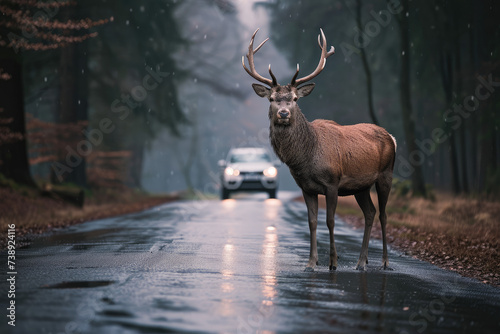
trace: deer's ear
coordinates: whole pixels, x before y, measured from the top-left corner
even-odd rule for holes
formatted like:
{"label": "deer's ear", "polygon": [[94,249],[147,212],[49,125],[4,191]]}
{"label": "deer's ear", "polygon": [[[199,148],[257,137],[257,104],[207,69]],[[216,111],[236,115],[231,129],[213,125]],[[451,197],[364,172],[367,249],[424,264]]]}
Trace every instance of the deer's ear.
{"label": "deer's ear", "polygon": [[263,98],[265,97],[269,97],[270,93],[271,90],[268,88],[262,85],[258,84],[252,84],[252,86],[254,90],[257,95]]}
{"label": "deer's ear", "polygon": [[298,97],[304,97],[309,95],[313,90],[315,86],[314,82],[309,84],[305,85],[298,88]]}

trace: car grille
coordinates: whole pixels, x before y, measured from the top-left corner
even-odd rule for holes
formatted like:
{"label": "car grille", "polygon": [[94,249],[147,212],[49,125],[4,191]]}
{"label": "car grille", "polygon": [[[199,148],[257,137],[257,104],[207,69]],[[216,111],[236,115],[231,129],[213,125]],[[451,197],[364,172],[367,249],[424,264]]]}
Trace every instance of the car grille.
{"label": "car grille", "polygon": [[259,181],[243,181],[240,186],[240,189],[245,190],[260,190],[264,189],[262,183]]}
{"label": "car grille", "polygon": [[263,175],[263,172],[244,172],[242,171],[241,170],[240,175]]}

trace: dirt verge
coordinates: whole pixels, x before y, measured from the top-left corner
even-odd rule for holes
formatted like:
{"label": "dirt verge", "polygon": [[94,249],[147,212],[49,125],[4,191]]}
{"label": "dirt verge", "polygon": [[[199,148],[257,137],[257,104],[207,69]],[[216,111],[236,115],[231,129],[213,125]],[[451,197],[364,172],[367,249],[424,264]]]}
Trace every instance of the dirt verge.
{"label": "dirt verge", "polygon": [[[429,262],[445,269],[455,271],[464,276],[477,279],[484,283],[499,287],[500,285],[499,247],[500,235],[500,202],[457,197],[446,194],[438,194],[436,201],[420,199],[398,198],[390,198],[387,208],[388,219],[387,234],[388,243],[393,247],[415,258]],[[362,213],[353,196],[339,197],[338,205],[336,213],[345,221],[356,229],[364,229],[364,219]],[[372,230],[371,237],[381,239],[381,230],[379,222],[376,218]],[[320,196],[319,206],[326,209],[326,202],[324,196]],[[376,194],[372,193],[372,201],[377,206]],[[302,196],[296,199],[303,202]]]}

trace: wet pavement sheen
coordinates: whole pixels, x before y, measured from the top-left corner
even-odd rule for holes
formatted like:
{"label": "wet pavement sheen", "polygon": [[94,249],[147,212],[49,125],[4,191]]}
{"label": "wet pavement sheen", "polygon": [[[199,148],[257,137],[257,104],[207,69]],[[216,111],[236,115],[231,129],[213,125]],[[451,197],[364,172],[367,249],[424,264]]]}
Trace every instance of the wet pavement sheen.
{"label": "wet pavement sheen", "polygon": [[[354,231],[337,217],[335,229],[339,266],[333,273],[328,270],[328,235],[324,212],[320,212],[318,228],[319,265],[314,272],[304,272],[309,252],[307,213],[304,204],[290,201],[295,194],[281,192],[279,200],[267,199],[257,195],[222,201],[176,202],[136,214],[91,222],[71,227],[40,239],[28,248],[17,250],[16,313],[16,327],[8,326],[4,314],[0,329],[2,333],[425,333],[500,333],[500,290],[390,250],[389,259],[393,271],[378,270],[382,256],[382,244],[377,240],[370,240],[368,271],[364,272],[354,270],[361,246],[362,231]],[[2,305],[6,305],[6,294],[2,293]],[[4,282],[1,290],[8,292],[8,286]],[[7,281],[4,271],[1,282]]]}

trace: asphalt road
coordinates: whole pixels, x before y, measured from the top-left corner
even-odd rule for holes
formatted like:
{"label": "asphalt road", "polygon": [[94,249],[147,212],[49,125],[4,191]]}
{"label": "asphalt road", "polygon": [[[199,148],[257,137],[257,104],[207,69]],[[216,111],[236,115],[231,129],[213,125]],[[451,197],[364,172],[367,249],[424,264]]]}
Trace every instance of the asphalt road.
{"label": "asphalt road", "polygon": [[[307,216],[304,204],[290,201],[293,194],[281,192],[279,200],[269,200],[257,195],[222,201],[179,202],[169,204],[140,213],[73,226],[41,239],[28,248],[16,250],[15,298],[7,298],[9,287],[7,269],[2,270],[1,300],[3,312],[0,333],[328,333],[500,333],[500,290],[457,275],[390,250],[389,259],[393,271],[379,270],[382,245],[376,240],[370,240],[368,271],[364,272],[354,270],[361,246],[362,232],[353,230],[337,218],[335,229],[339,266],[335,272],[328,272],[328,236],[324,212],[320,212],[318,231],[319,265],[314,272],[304,272],[309,252]],[[8,325],[8,303],[15,300],[15,327]],[[3,263],[7,260],[7,252],[2,252]]]}

